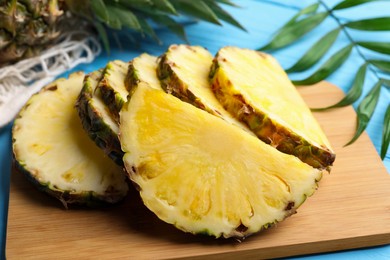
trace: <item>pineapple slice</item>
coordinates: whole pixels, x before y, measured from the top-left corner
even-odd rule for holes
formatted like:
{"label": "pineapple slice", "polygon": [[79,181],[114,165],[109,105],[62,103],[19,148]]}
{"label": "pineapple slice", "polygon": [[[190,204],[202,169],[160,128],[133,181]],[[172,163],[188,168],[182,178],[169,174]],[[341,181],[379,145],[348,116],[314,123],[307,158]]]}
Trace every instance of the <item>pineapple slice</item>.
{"label": "pineapple slice", "polygon": [[234,47],[224,47],[217,54],[210,73],[212,88],[216,96],[227,110],[246,125],[262,140],[284,153],[295,155],[304,162],[316,168],[330,168],[335,159],[335,155],[325,135],[309,109],[277,61],[269,55],[251,50]]}
{"label": "pineapple slice", "polygon": [[115,60],[108,63],[104,71],[103,77],[99,83],[98,87],[101,92],[102,99],[109,109],[112,115],[116,121],[119,121],[119,112],[124,103],[127,101],[128,92],[125,85],[125,81],[127,73],[128,67],[128,63],[119,60]]}
{"label": "pineapple slice", "polygon": [[76,103],[76,107],[84,129],[90,137],[105,153],[119,165],[123,165],[123,152],[122,152],[118,137],[119,127],[117,123],[113,118],[107,106],[102,102],[101,93],[97,87],[102,77],[102,71],[95,71],[85,76],[85,77],[82,89]]}
{"label": "pineapple slice", "polygon": [[17,168],[23,172],[31,181],[44,191],[60,200],[66,206],[71,203],[76,203],[92,205],[99,202],[115,203],[124,198],[128,191],[128,187],[125,175],[120,167],[111,160],[87,137],[78,117],[74,104],[83,84],[84,74],[80,72],[70,75],[69,79],[60,79],[47,86],[29,100],[20,113],[14,123],[13,130],[13,153]]}
{"label": "pineapple slice", "polygon": [[223,107],[217,99],[211,89],[208,79],[208,77],[212,63],[213,57],[205,48],[199,46],[177,45],[171,45],[166,52],[161,58],[157,69],[157,73],[163,89],[168,93],[172,94],[180,99],[212,114],[221,118],[230,123],[250,132],[248,128],[230,115]]}
{"label": "pineapple slice", "polygon": [[120,113],[120,139],[124,156],[124,163],[130,179],[136,184],[145,205],[161,219],[186,232],[197,234],[202,233],[217,237],[234,237],[241,238],[269,227],[290,215],[314,192],[323,172],[302,162],[296,157],[282,153],[261,141],[256,137],[210,114],[161,91],[148,87],[145,83],[140,83],[129,102],[125,104]]}
{"label": "pineapple slice", "polygon": [[128,71],[125,83],[127,89],[131,94],[134,89],[140,82],[146,82],[149,86],[153,88],[162,90],[161,85],[156,73],[157,67],[157,57],[144,53],[138,57],[134,58],[129,64]]}

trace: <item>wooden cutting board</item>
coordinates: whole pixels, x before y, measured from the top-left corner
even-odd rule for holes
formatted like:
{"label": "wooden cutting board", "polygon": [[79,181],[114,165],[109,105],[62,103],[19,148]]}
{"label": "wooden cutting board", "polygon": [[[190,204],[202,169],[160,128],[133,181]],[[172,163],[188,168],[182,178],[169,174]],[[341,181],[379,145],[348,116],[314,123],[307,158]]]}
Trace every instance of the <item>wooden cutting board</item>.
{"label": "wooden cutting board", "polygon": [[[337,154],[335,163],[331,174],[325,174],[319,185],[319,190],[299,208],[297,213],[275,227],[250,237],[240,243],[234,240],[224,240],[186,234],[160,221],[144,207],[136,192],[132,191],[128,199],[119,205],[102,209],[80,209],[65,210],[60,203],[37,191],[21,174],[13,173],[11,179],[6,254],[8,259],[115,259],[119,258],[132,259],[188,258],[193,259],[239,259],[261,259],[340,250],[386,244],[390,244],[390,177],[375,150],[368,136],[364,133],[358,141],[351,146],[343,147],[352,137],[355,127],[355,111],[350,107],[315,114],[331,142]],[[332,105],[344,95],[338,88],[325,82],[315,86],[298,88],[310,107]]]}

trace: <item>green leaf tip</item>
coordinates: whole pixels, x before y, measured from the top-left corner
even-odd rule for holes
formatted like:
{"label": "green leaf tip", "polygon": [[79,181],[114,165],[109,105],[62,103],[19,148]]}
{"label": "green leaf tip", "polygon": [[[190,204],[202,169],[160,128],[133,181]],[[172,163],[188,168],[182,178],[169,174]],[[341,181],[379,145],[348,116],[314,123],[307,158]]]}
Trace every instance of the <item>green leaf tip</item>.
{"label": "green leaf tip", "polygon": [[302,37],[306,34],[311,31],[323,21],[324,21],[328,14],[327,12],[323,12],[314,14],[304,18],[295,22],[282,27],[279,31],[268,44],[258,49],[259,51],[272,50],[281,48],[286,46],[294,42]]}
{"label": "green leaf tip", "polygon": [[384,125],[382,137],[381,155],[381,156],[382,161],[385,157],[389,146],[390,140],[390,104],[389,104],[386,111],[384,119]]}
{"label": "green leaf tip", "polygon": [[317,63],[327,52],[333,44],[337,38],[339,34],[340,30],[340,28],[336,28],[328,33],[326,35],[322,37],[315,43],[313,45],[293,66],[286,70],[287,73],[294,72],[300,72],[308,69]]}
{"label": "green leaf tip", "polygon": [[353,48],[353,44],[348,45],[337,52],[332,56],[316,71],[311,75],[305,79],[292,81],[294,85],[311,85],[319,82],[323,80],[335,72],[344,62],[349,56]]}
{"label": "green leaf tip", "polygon": [[390,17],[381,17],[377,18],[373,18],[355,21],[348,22],[343,25],[345,26],[352,29],[368,31],[385,31],[390,30]]}
{"label": "green leaf tip", "polygon": [[312,111],[323,111],[329,109],[342,107],[347,106],[352,104],[359,99],[362,94],[364,82],[367,70],[367,63],[366,63],[361,66],[356,74],[356,76],[352,85],[352,86],[345,96],[345,97],[335,104],[327,107],[321,108],[312,108]]}
{"label": "green leaf tip", "polygon": [[370,120],[378,102],[381,88],[382,84],[382,80],[379,80],[365,97],[361,102],[358,107],[357,110],[357,119],[358,117],[357,127],[354,135],[352,138],[345,146],[347,146],[355,142],[360,136],[366,128]]}

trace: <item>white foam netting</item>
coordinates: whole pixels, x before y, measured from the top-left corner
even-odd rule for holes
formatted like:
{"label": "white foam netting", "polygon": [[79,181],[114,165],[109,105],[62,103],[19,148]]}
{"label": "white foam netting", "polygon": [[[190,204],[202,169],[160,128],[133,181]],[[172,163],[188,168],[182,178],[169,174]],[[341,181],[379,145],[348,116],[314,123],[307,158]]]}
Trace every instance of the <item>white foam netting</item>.
{"label": "white foam netting", "polygon": [[17,63],[0,69],[0,127],[4,126],[12,121],[21,108],[32,95],[40,90],[41,88],[55,79],[55,77],[76,66],[81,63],[88,63],[93,61],[96,56],[100,54],[102,48],[95,35],[84,30],[82,31],[75,31],[67,32],[62,35],[57,43],[39,56],[23,60]]}

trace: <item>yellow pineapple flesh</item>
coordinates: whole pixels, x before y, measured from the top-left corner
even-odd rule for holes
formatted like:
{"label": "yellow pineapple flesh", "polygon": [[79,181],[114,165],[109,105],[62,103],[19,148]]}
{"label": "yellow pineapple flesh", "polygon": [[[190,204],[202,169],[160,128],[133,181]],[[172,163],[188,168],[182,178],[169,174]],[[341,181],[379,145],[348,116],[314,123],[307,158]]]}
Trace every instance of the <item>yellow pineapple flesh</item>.
{"label": "yellow pineapple flesh", "polygon": [[165,91],[177,97],[182,100],[223,119],[226,121],[250,132],[248,128],[230,115],[216,98],[208,81],[208,77],[212,63],[213,57],[205,48],[199,46],[177,45],[171,45],[165,54],[161,58],[157,70],[158,76],[161,81],[161,85]]}
{"label": "yellow pineapple flesh", "polygon": [[106,156],[85,133],[74,106],[83,84],[84,74],[79,72],[70,75],[69,79],[59,79],[44,88],[30,99],[21,111],[14,123],[13,130],[13,154],[18,169],[22,172],[35,184],[41,189],[59,199],[65,206],[72,203],[91,204],[98,202],[105,202],[112,203],[117,202],[125,197],[129,189],[122,169]]}
{"label": "yellow pineapple flesh", "polygon": [[234,47],[224,47],[216,54],[210,74],[212,88],[217,98],[230,113],[245,124],[262,140],[283,152],[295,155],[303,161],[317,168],[330,168],[335,158],[335,154],[332,150],[330,144],[320,126],[286,74],[274,58],[269,55],[251,50]]}
{"label": "yellow pineapple flesh", "polygon": [[139,56],[135,58],[129,63],[128,72],[126,78],[125,84],[128,91],[131,94],[136,86],[141,82],[145,82],[151,87],[157,89],[162,89],[160,82],[157,76],[157,64],[158,58],[154,56],[150,55],[146,53],[144,53]]}
{"label": "yellow pineapple flesh", "polygon": [[140,83],[128,103],[125,104],[120,113],[120,139],[124,156],[124,164],[130,178],[136,184],[145,205],[161,219],[186,232],[197,234],[202,233],[217,237],[231,237],[242,238],[269,227],[291,215],[315,190],[323,172],[302,162],[296,157],[282,153],[241,129],[162,91],[150,88],[147,84]]}

